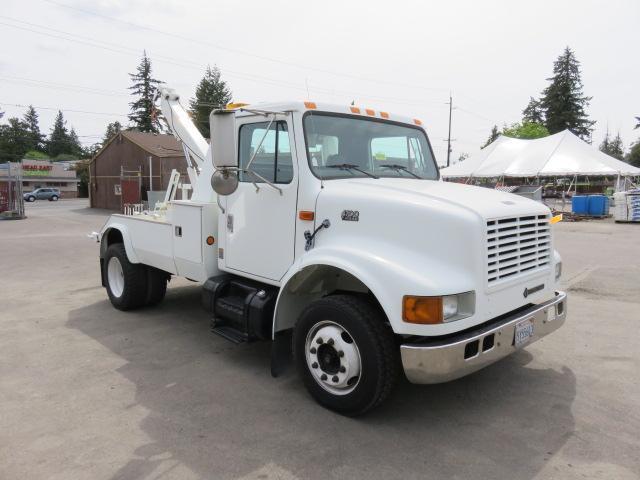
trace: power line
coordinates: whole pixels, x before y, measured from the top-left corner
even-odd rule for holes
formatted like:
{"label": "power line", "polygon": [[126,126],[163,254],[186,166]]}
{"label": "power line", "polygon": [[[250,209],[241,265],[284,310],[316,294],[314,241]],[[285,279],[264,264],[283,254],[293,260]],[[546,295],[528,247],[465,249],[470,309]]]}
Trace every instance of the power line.
{"label": "power line", "polygon": [[74,92],[95,94],[109,96],[130,96],[126,93],[120,93],[113,91],[99,89],[77,85],[45,81],[20,77],[5,76],[0,77],[0,81],[15,83],[19,83],[24,86],[24,82],[35,84],[26,86],[32,86],[40,88],[47,88],[70,91]]}
{"label": "power line", "polygon": [[[75,113],[88,114],[108,116],[112,116],[129,117],[125,114],[112,113],[102,112],[89,111],[69,109],[58,108],[37,106],[31,105],[35,108],[43,110],[49,110],[67,112]],[[17,104],[9,103],[0,101],[0,105],[4,105],[24,108],[28,108],[30,105]]]}
{"label": "power line", "polygon": [[[0,24],[50,37],[73,42],[118,53],[128,54],[136,57],[140,56],[138,50],[109,42],[98,41],[93,39],[44,26],[0,15],[3,18],[30,26],[52,31],[57,34],[48,33],[29,28],[0,22]],[[333,89],[310,85],[310,88],[318,92],[334,96],[353,96],[396,104],[409,105],[413,106],[423,104],[440,105],[441,101],[425,99],[409,99],[383,96],[353,91]],[[302,91],[306,91],[306,87],[291,83],[286,83],[279,80],[248,73],[225,69],[225,75],[240,78],[262,84],[269,84]],[[154,55],[154,59],[163,63],[167,63],[186,68],[201,69],[201,65],[196,62],[163,55]]]}
{"label": "power line", "polygon": [[398,87],[404,87],[435,91],[446,91],[449,89],[438,87],[426,87],[422,85],[401,84],[397,82],[364,77],[343,72],[339,72],[312,66],[261,55],[246,51],[232,48],[206,41],[185,36],[148,26],[116,18],[89,10],[83,9],[52,0],[41,0],[47,3],[101,18],[111,21],[127,25],[131,27],[156,33],[189,42],[226,51],[233,53],[301,69],[364,81]]}

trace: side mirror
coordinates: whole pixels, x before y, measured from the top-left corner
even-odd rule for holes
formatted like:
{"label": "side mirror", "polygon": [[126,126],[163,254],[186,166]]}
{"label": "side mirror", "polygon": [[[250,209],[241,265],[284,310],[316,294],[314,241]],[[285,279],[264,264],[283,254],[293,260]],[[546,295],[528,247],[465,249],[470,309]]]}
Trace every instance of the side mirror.
{"label": "side mirror", "polygon": [[211,150],[213,159],[213,163],[216,169],[220,169],[230,167],[237,167],[238,163],[236,145],[236,131],[235,112],[232,110],[214,110],[210,115],[211,145]]}
{"label": "side mirror", "polygon": [[226,168],[215,171],[211,178],[211,184],[214,191],[219,195],[224,196],[232,194],[238,188],[238,176],[237,171]]}

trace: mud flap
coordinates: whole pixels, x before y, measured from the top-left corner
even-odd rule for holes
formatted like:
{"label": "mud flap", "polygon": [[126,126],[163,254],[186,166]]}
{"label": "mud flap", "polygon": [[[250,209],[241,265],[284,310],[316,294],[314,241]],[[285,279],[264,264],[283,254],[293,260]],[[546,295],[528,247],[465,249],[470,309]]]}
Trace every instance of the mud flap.
{"label": "mud flap", "polygon": [[292,330],[291,329],[280,332],[277,332],[271,346],[271,375],[275,378],[285,373],[292,362]]}

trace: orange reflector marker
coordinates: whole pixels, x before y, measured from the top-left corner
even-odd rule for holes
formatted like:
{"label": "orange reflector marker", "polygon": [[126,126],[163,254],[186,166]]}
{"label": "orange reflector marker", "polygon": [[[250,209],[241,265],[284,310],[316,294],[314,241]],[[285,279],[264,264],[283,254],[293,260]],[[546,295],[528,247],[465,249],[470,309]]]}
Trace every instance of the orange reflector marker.
{"label": "orange reflector marker", "polygon": [[367,115],[371,116],[375,116],[375,110],[371,109],[365,109]]}
{"label": "orange reflector marker", "polygon": [[549,223],[552,224],[554,224],[562,221],[563,220],[563,216],[562,213],[551,218]]}
{"label": "orange reflector marker", "polygon": [[408,323],[421,324],[438,324],[443,322],[443,318],[442,297],[404,296],[402,312],[403,320]]}
{"label": "orange reflector marker", "polygon": [[206,239],[207,246],[208,245],[213,245],[215,242],[215,240],[213,236],[208,236]]}
{"label": "orange reflector marker", "polygon": [[299,218],[300,220],[309,221],[313,221],[314,219],[314,212],[312,211],[299,211]]}
{"label": "orange reflector marker", "polygon": [[415,119],[413,120],[416,125],[421,126],[423,124],[421,120],[417,119]]}
{"label": "orange reflector marker", "polygon": [[360,108],[352,106],[351,105],[350,109],[352,113],[360,114],[361,112]]}
{"label": "orange reflector marker", "polygon": [[387,119],[389,118],[389,114],[386,112],[382,112],[381,110],[380,115],[381,117]]}
{"label": "orange reflector marker", "polygon": [[306,101],[308,102],[304,102],[305,107],[308,109],[316,109],[317,107],[316,103],[314,102],[310,102]]}

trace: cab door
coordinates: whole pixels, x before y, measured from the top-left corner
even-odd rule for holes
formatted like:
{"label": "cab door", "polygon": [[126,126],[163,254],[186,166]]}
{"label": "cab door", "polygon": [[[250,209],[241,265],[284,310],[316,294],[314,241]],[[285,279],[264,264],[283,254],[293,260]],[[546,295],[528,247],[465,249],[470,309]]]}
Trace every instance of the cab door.
{"label": "cab door", "polygon": [[277,115],[273,121],[251,117],[240,124],[238,134],[238,147],[239,165],[244,169],[255,153],[250,169],[274,185],[270,185],[251,173],[240,171],[238,188],[234,193],[225,197],[225,222],[221,225],[225,230],[224,268],[278,282],[294,261],[294,249],[297,197],[298,172],[290,115]]}

